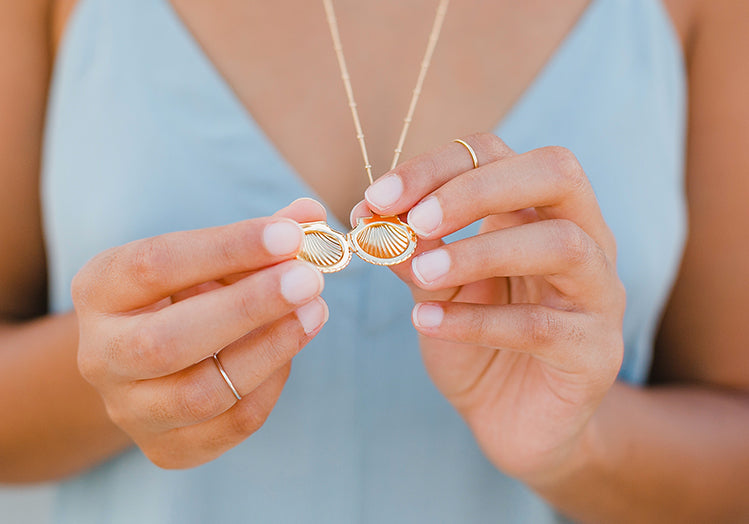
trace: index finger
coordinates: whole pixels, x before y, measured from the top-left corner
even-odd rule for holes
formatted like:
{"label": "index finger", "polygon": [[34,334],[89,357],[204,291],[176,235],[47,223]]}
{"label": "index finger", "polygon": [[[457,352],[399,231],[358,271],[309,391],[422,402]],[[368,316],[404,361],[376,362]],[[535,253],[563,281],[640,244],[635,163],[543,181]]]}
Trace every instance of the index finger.
{"label": "index finger", "polygon": [[408,223],[422,239],[446,236],[480,219],[500,213],[512,213],[534,207],[540,218],[558,218],[572,220],[594,239],[612,259],[616,260],[616,242],[602,215],[592,187],[580,164],[570,151],[557,147],[547,147],[519,155],[514,152],[499,138],[490,134],[478,134],[465,138],[478,157],[479,167],[475,168],[468,152],[462,144],[454,143],[428,154],[416,157],[376,182],[367,191],[368,202],[373,199],[378,200],[396,187],[395,179],[402,181],[399,196],[388,209],[377,211],[389,214],[404,212],[401,208],[410,208]]}
{"label": "index finger", "polygon": [[[408,211],[425,196],[455,177],[474,168],[472,157],[463,144],[452,142],[432,151],[417,156],[399,165],[378,179],[365,192],[365,199],[372,210],[382,215],[398,215]],[[464,138],[471,145],[477,157],[479,167],[517,154],[498,137],[489,133],[479,133]]]}
{"label": "index finger", "polygon": [[211,228],[171,233],[132,242],[123,246],[108,250],[89,261],[74,279],[72,287],[73,298],[77,307],[92,308],[107,312],[125,312],[150,305],[183,289],[233,274],[256,270],[295,257],[301,247],[303,233],[298,223],[291,219],[280,217],[263,217]]}

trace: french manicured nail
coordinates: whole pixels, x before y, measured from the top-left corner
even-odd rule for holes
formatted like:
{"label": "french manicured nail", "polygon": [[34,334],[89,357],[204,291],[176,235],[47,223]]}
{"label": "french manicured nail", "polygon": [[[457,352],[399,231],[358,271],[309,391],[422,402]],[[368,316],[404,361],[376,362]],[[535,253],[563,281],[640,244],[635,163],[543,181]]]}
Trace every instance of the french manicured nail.
{"label": "french manicured nail", "polygon": [[368,202],[380,209],[384,209],[395,203],[401,196],[403,192],[403,183],[400,177],[396,174],[390,174],[379,179],[365,191],[365,197]]}
{"label": "french manicured nail", "polygon": [[303,240],[303,233],[301,227],[297,224],[291,221],[282,221],[272,223],[266,226],[263,232],[262,241],[267,251],[273,255],[280,256],[292,254],[298,250]]}
{"label": "french manicured nail", "polygon": [[288,302],[293,304],[304,302],[315,296],[322,290],[323,284],[323,278],[321,273],[308,264],[304,263],[300,263],[296,264],[281,277],[281,292],[283,296]]}
{"label": "french manicured nail", "polygon": [[419,281],[425,284],[431,283],[437,280],[447,274],[451,265],[450,255],[443,249],[437,249],[422,254],[414,258],[412,262],[412,271]]}
{"label": "french manicured nail", "polygon": [[324,206],[318,201],[310,197],[300,197],[291,202],[290,206],[295,204],[298,203],[304,202],[306,201],[315,205],[321,209],[323,211],[325,210]]}
{"label": "french manicured nail", "polygon": [[433,232],[441,225],[443,218],[442,210],[439,202],[437,198],[432,196],[426,199],[410,210],[408,214],[407,222],[419,236],[427,236]]}
{"label": "french manicured nail", "polygon": [[328,320],[329,312],[326,304],[320,297],[308,303],[296,310],[296,314],[306,334],[312,333],[315,331]]}
{"label": "french manicured nail", "polygon": [[413,310],[412,317],[415,326],[425,328],[435,328],[441,325],[444,317],[444,312],[443,308],[434,304],[422,303],[415,306]]}
{"label": "french manicured nail", "polygon": [[362,200],[353,207],[351,211],[349,216],[351,227],[356,227],[358,218],[363,217],[371,216],[371,212],[368,208],[365,200]]}

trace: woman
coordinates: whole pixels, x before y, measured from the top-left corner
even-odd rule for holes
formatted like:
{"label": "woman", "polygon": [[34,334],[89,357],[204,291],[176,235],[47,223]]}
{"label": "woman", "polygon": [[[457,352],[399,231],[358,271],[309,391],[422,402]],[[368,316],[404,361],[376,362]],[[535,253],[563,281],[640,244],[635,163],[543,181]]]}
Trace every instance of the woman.
{"label": "woman", "polygon": [[[317,2],[31,0],[2,6],[2,235],[2,461],[4,482],[62,479],[56,511],[58,522],[355,521],[547,522],[561,515],[587,522],[735,522],[749,517],[744,491],[749,481],[749,357],[746,350],[747,184],[749,126],[746,3],[709,0],[593,0],[517,2],[453,1],[404,153],[411,158],[385,174],[437,3],[336,2],[343,43],[378,181],[367,188],[322,8]],[[405,215],[420,238],[417,256],[392,271],[359,263],[324,279],[296,257],[302,241],[298,223],[326,219],[322,206],[301,196],[316,196],[327,204],[334,227],[369,212]],[[45,316],[45,231],[51,314]],[[462,229],[462,239],[442,248],[441,238]],[[450,140],[461,136],[478,157],[475,170],[467,147]],[[681,185],[686,175],[688,214]],[[684,250],[687,213],[691,230]]]}

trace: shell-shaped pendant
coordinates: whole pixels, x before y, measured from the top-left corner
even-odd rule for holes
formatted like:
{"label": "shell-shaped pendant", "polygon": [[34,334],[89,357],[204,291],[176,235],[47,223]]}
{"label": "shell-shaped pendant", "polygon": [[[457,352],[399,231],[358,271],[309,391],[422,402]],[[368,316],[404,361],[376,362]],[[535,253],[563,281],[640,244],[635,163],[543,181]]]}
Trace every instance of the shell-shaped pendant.
{"label": "shell-shaped pendant", "polygon": [[406,261],[413,255],[417,244],[417,236],[411,228],[395,216],[384,217],[376,215],[368,218],[359,218],[356,228],[345,236],[331,228],[323,221],[305,223],[301,224],[304,234],[303,246],[297,258],[309,262],[326,274],[342,270],[349,264],[353,251],[363,260],[372,264],[390,266]]}
{"label": "shell-shaped pendant", "polygon": [[349,264],[351,257],[351,251],[345,236],[329,227],[324,221],[300,224],[304,233],[303,246],[297,258],[304,260],[312,264],[324,273],[330,273],[340,271]]}
{"label": "shell-shaped pendant", "polygon": [[417,243],[417,237],[413,230],[396,216],[383,217],[377,215],[366,218],[359,218],[356,228],[347,235],[352,248],[360,258],[370,263],[380,265],[395,265],[409,259],[415,251]]}

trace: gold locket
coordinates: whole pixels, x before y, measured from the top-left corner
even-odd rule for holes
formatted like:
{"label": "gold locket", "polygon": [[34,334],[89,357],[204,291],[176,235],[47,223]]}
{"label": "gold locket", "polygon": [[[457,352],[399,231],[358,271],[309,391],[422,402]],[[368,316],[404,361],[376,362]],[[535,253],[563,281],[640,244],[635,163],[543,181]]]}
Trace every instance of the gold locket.
{"label": "gold locket", "polygon": [[346,235],[335,230],[323,221],[319,221],[301,224],[304,234],[303,246],[298,258],[311,263],[324,273],[332,273],[344,269],[349,263],[354,253],[368,263],[387,266],[398,264],[409,259],[415,251],[417,244],[417,237],[413,230],[396,216],[375,216],[358,219],[356,227]]}

